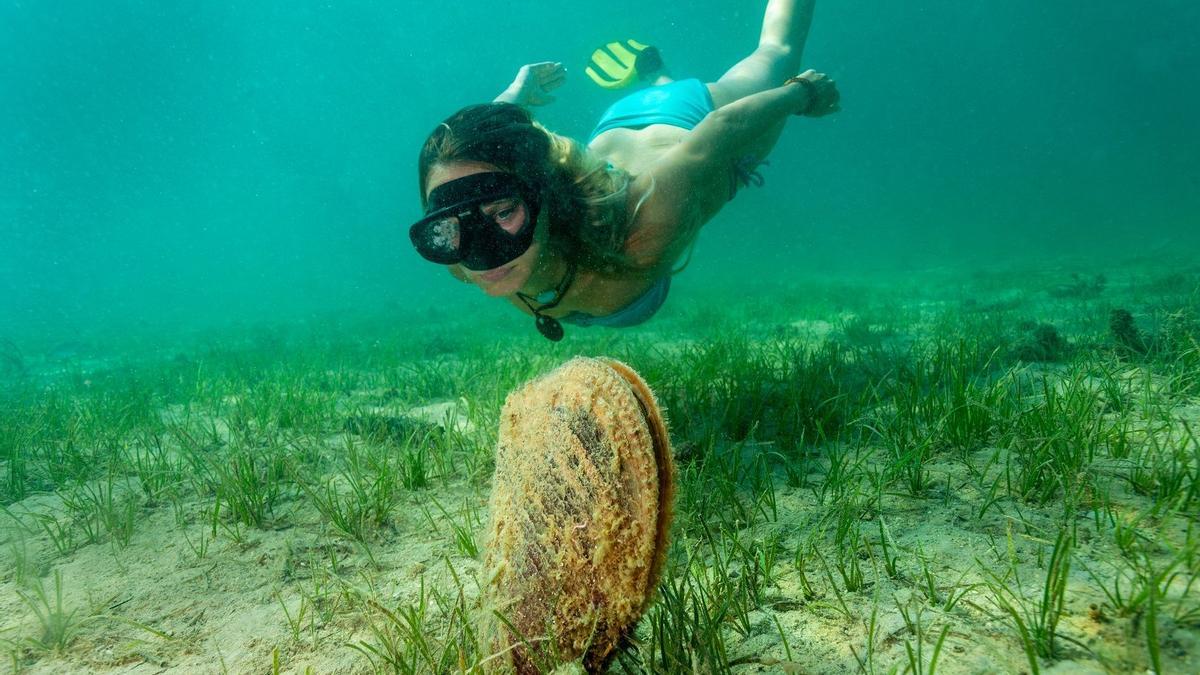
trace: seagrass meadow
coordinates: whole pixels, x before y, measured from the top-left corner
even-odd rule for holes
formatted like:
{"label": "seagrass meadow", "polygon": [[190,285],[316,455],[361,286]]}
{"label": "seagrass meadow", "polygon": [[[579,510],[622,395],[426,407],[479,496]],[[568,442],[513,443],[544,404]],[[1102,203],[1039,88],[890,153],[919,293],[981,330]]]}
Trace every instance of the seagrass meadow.
{"label": "seagrass meadow", "polygon": [[713,311],[719,288],[671,306],[649,331],[578,332],[554,346],[520,323],[486,339],[451,315],[415,323],[337,319],[202,331],[186,337],[112,335],[66,357],[34,342],[6,341],[0,417],[0,651],[9,672],[472,672],[490,663],[477,634],[484,528],[500,408],[508,390],[580,353],[620,358],[642,373],[667,413],[675,455],[678,495],[667,561],[653,601],[610,669],[630,673],[1195,672],[1200,665],[1200,442],[1200,268],[1181,264],[1109,268],[1102,274],[1065,266],[756,287],[765,300]]}
{"label": "seagrass meadow", "polygon": [[[806,0],[588,0],[0,1],[0,674],[529,673],[912,675],[1200,673],[1200,86],[1200,3],[1182,0],[1068,2],[955,0],[815,3],[808,33]],[[668,294],[649,321],[621,329],[566,324],[562,342],[543,339],[510,291],[548,298],[542,279],[579,249],[553,246],[563,233],[627,254],[677,224],[645,214],[707,214],[726,194],[674,183],[728,168],[746,182],[685,249],[634,309]],[[426,213],[430,176],[480,165],[440,165],[418,177],[420,148],[460,109],[505,93],[526,104],[540,127],[585,146],[572,184],[558,155],[462,183],[521,195],[525,220],[514,235],[480,205]],[[597,49],[615,42],[652,46],[683,99],[631,76],[620,91],[585,73]],[[557,312],[623,307],[588,255],[553,285]],[[583,215],[563,194],[630,174],[632,192],[587,196]],[[492,268],[463,284],[435,260]],[[781,104],[806,71],[805,116]],[[709,119],[709,104],[743,93],[759,97]],[[635,118],[605,115],[632,92],[644,99]],[[542,147],[542,135],[522,121],[521,149]],[[587,147],[602,118],[625,125]],[[448,237],[452,212],[467,236]]]}

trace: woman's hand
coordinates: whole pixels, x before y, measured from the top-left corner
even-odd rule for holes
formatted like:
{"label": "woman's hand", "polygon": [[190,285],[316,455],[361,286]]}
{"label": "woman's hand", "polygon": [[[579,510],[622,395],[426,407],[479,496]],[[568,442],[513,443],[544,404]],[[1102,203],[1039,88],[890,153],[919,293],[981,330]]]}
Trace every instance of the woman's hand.
{"label": "woman's hand", "polygon": [[557,62],[541,62],[522,66],[512,84],[494,100],[498,102],[506,102],[524,106],[541,106],[552,102],[556,98],[548,93],[565,83],[566,71],[562,64]]}
{"label": "woman's hand", "polygon": [[818,117],[840,111],[840,94],[837,89],[835,82],[824,74],[810,69],[797,76],[788,79],[785,84],[795,84],[803,86],[808,96],[807,102],[802,110],[796,113],[803,116]]}

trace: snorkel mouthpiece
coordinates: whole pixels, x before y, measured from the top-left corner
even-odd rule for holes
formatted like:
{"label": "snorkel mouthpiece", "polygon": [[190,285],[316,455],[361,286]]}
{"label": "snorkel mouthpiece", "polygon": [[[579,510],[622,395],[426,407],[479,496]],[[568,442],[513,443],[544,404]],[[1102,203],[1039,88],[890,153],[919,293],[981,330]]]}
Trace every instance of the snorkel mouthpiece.
{"label": "snorkel mouthpiece", "polygon": [[[430,261],[442,264],[460,264],[473,271],[489,270],[511,262],[528,250],[533,240],[540,204],[537,191],[513,174],[501,172],[480,172],[444,183],[429,193],[425,217],[410,227],[410,238],[418,253]],[[517,232],[510,233],[498,224],[493,216],[484,213],[481,207],[500,200],[513,198],[523,200],[527,216],[525,222]]]}

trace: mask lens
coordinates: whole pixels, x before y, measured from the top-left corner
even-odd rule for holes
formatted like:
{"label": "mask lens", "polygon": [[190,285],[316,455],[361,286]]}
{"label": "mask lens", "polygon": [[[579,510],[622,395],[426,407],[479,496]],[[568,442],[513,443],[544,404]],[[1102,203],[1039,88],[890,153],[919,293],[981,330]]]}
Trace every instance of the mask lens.
{"label": "mask lens", "polygon": [[510,173],[483,172],[452,180],[431,190],[426,201],[426,216],[410,228],[410,237],[415,248],[422,257],[438,264],[460,264],[471,270],[488,270],[510,262],[524,253],[532,243],[540,205],[537,193]]}
{"label": "mask lens", "polygon": [[483,207],[484,212],[494,224],[509,235],[517,235],[527,222],[526,213],[523,203],[517,198],[510,198],[488,204]]}
{"label": "mask lens", "polygon": [[461,250],[462,230],[459,216],[443,216],[417,223],[410,229],[410,237],[414,246],[421,256],[432,262],[443,264],[452,264],[461,260]]}

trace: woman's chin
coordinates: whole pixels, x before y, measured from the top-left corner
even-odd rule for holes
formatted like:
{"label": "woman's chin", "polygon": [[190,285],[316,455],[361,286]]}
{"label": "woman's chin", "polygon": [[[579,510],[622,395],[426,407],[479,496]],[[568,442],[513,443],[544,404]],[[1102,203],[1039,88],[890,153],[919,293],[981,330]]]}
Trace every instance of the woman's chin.
{"label": "woman's chin", "polygon": [[479,284],[484,293],[491,297],[501,297],[511,295],[513,291],[508,291],[507,288],[508,285],[503,283],[498,283],[494,284]]}
{"label": "woman's chin", "polygon": [[477,278],[475,282],[489,297],[501,297],[513,295],[520,290],[527,279],[529,275],[522,269],[518,267],[510,270],[506,275],[494,281],[488,281],[482,278]]}

